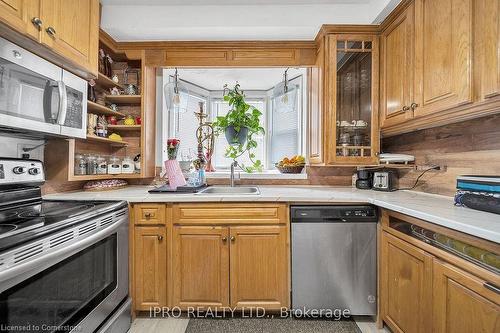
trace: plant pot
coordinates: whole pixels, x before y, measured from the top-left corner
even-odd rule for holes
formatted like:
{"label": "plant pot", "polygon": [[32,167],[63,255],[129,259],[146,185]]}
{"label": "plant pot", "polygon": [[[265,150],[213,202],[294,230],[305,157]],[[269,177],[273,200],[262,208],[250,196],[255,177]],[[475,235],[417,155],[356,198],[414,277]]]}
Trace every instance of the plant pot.
{"label": "plant pot", "polygon": [[229,144],[234,145],[243,145],[246,141],[247,140],[248,128],[246,127],[241,127],[239,131],[237,132],[234,127],[235,126],[230,126],[225,129],[225,137]]}

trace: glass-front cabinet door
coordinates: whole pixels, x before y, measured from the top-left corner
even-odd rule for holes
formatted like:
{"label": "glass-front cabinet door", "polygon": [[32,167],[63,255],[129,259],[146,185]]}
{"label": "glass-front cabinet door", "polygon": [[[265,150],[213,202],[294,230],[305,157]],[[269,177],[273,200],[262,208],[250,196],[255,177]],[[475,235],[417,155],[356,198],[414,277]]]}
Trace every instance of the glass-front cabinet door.
{"label": "glass-front cabinet door", "polygon": [[378,37],[369,35],[333,35],[328,37],[329,60],[328,73],[328,109],[327,124],[330,134],[327,139],[328,155],[327,163],[333,165],[378,165],[379,143],[378,104],[378,65],[379,61],[378,44]]}

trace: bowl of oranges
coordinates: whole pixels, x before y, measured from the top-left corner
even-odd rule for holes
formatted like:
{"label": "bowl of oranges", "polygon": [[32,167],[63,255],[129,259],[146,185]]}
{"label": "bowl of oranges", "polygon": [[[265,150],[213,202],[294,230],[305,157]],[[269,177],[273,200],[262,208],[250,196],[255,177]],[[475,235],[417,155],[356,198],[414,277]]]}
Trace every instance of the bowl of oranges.
{"label": "bowl of oranges", "polygon": [[305,159],[302,155],[297,155],[290,158],[286,157],[285,157],[277,163],[275,165],[278,170],[282,173],[301,173],[305,166]]}

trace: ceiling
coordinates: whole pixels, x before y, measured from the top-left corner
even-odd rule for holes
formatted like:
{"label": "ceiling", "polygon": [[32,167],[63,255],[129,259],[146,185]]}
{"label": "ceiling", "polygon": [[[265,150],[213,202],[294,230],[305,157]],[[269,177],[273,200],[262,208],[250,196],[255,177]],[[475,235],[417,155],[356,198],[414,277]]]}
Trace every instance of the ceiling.
{"label": "ceiling", "polygon": [[117,41],[185,40],[186,41],[221,40],[313,40],[322,24],[364,24],[379,23],[401,0],[236,0],[101,0],[102,8],[101,27]]}
{"label": "ceiling", "polygon": [[[283,75],[286,68],[191,68],[179,68],[178,73],[180,79],[194,84],[207,90],[214,91],[218,91],[223,89],[224,84],[231,86],[238,82],[243,90],[267,90],[272,88],[283,80]],[[289,79],[304,73],[305,69],[290,68],[288,72]],[[166,75],[174,75],[174,69],[165,69]]]}

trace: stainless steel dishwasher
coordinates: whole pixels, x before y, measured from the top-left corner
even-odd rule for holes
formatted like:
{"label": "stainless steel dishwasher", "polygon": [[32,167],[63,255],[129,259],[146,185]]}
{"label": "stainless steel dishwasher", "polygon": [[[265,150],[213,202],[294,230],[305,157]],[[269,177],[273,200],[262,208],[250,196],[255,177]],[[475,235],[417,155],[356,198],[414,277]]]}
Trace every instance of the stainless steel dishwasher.
{"label": "stainless steel dishwasher", "polygon": [[291,206],[292,268],[292,310],[297,311],[316,309],[321,310],[349,310],[351,315],[375,315],[377,310],[376,293],[377,289],[376,276],[377,269],[376,240],[378,215],[375,207],[367,205],[353,206]]}

